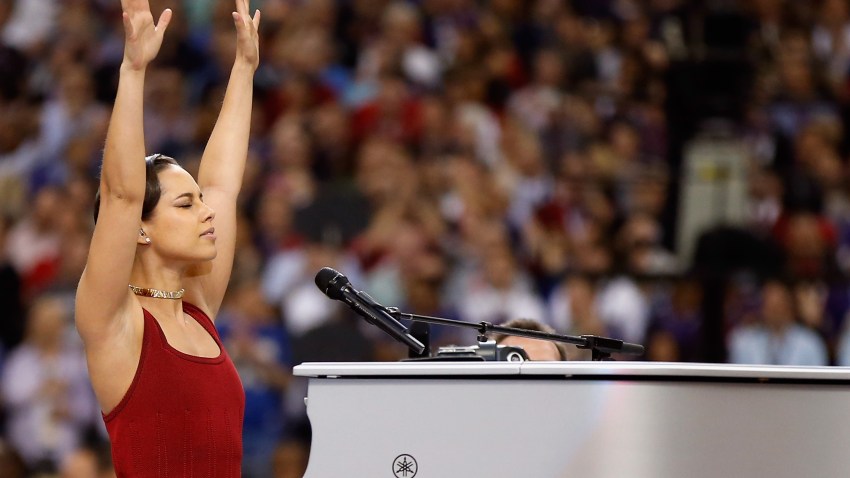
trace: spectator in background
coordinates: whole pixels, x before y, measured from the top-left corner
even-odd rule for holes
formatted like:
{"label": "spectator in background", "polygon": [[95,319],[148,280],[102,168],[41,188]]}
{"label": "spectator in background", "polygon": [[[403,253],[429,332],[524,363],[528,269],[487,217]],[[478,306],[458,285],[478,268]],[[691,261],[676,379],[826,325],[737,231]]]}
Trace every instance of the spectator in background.
{"label": "spectator in background", "polygon": [[36,56],[44,51],[47,47],[51,34],[55,29],[60,10],[60,2],[56,0],[34,0],[29,2],[12,2],[13,6],[6,24],[1,26],[0,37],[4,43],[22,51],[31,56]]}
{"label": "spectator in background", "polygon": [[515,92],[508,101],[508,109],[526,128],[535,133],[539,133],[551,127],[557,111],[562,106],[564,86],[566,75],[564,62],[560,52],[554,48],[540,49],[534,56],[531,83]]}
{"label": "spectator in background", "polygon": [[242,477],[251,478],[262,478],[272,476],[273,457],[278,443],[282,440],[287,421],[284,413],[283,396],[291,377],[291,347],[287,333],[275,311],[263,300],[261,288],[255,280],[231,285],[231,296],[223,306],[217,326],[223,342],[229,353],[240,376],[245,391],[246,401],[243,428],[243,451]]}
{"label": "spectator in background", "polygon": [[110,450],[109,446],[91,445],[86,445],[76,450],[66,458],[61,467],[58,478],[116,478],[116,474],[113,467]]}
{"label": "spectator in background", "polygon": [[627,218],[620,228],[616,237],[617,250],[624,262],[624,266],[629,273],[638,277],[648,277],[670,275],[679,272],[676,257],[662,246],[661,227],[657,220],[651,215],[644,213],[636,213]]}
{"label": "spectator in background", "polygon": [[[598,299],[597,286],[591,277],[579,274],[575,274],[567,277],[555,288],[549,300],[549,313],[550,319],[558,331],[571,335],[588,335],[609,336],[608,330],[600,317]],[[577,349],[570,354],[572,360],[591,360],[591,350]]]}
{"label": "spectator in background", "polygon": [[24,304],[22,291],[23,287],[21,276],[10,262],[6,246],[6,241],[10,224],[10,219],[0,215],[0,308],[3,312],[4,319],[0,322],[0,344],[2,344],[2,351],[4,355],[22,340],[24,331]]}
{"label": "spectator in background", "polygon": [[375,77],[377,72],[398,68],[406,79],[424,88],[436,88],[441,78],[442,66],[436,53],[422,43],[421,27],[422,23],[418,9],[414,4],[404,1],[393,1],[384,8],[380,21],[380,32],[376,39],[363,49],[357,69]]}
{"label": "spectator in background", "polygon": [[777,241],[782,247],[786,255],[786,265],[787,271],[792,277],[804,279],[813,279],[821,277],[831,277],[836,272],[837,266],[835,258],[835,254],[837,239],[837,232],[832,222],[824,216],[816,213],[801,211],[803,212],[792,212],[781,218],[774,227],[774,232]]}
{"label": "spectator in background", "polygon": [[17,450],[13,447],[5,440],[0,440],[0,476],[8,478],[27,478],[27,473],[26,466]]}
{"label": "spectator in background", "polygon": [[38,191],[33,199],[32,210],[28,218],[15,224],[9,232],[6,245],[6,252],[13,265],[24,280],[24,294],[32,294],[42,289],[54,279],[58,263],[62,239],[59,229],[58,211],[65,200],[64,188],[53,186],[47,186]]}
{"label": "spectator in background", "polygon": [[274,475],[268,475],[277,478],[303,478],[307,468],[309,457],[310,444],[309,440],[293,439],[288,439],[280,444],[275,452],[274,463]]}
{"label": "spectator in background", "polygon": [[38,144],[43,160],[38,169],[33,171],[35,184],[66,182],[73,176],[88,176],[94,172],[94,156],[90,154],[73,155],[73,148],[82,146],[90,151],[104,138],[109,114],[105,106],[97,101],[93,73],[82,63],[69,63],[56,68],[57,84],[42,108],[40,120],[40,132]]}
{"label": "spectator in background", "polygon": [[[399,307],[404,312],[427,316],[440,317],[459,320],[457,310],[443,298],[449,266],[447,261],[443,254],[433,249],[419,252],[411,261],[402,274],[405,296]],[[446,345],[471,342],[475,337],[472,332],[458,327],[438,326],[416,322],[411,324],[412,329],[421,331],[427,329],[432,350]]]}
{"label": "spectator in background", "polygon": [[263,295],[267,303],[275,304],[282,315],[287,331],[295,337],[299,337],[329,322],[339,313],[341,303],[330,300],[315,286],[314,280],[315,274],[323,267],[329,266],[342,271],[356,284],[361,276],[357,261],[343,252],[337,244],[327,243],[318,238],[310,238],[303,247],[292,250],[284,250],[273,256],[266,266],[261,282]]}
{"label": "spectator in background", "polygon": [[600,318],[611,335],[615,338],[634,343],[640,343],[644,341],[649,321],[649,301],[634,279],[628,275],[620,274],[602,282],[599,286],[598,293],[598,311]]}
{"label": "spectator in background", "polygon": [[157,68],[150,71],[146,82],[150,86],[145,90],[146,102],[151,107],[145,108],[144,115],[145,140],[149,150],[158,151],[173,157],[184,157],[193,152],[197,117],[194,111],[186,107],[188,93],[184,75],[175,68]]}
{"label": "spectator in background", "polygon": [[[836,356],[836,365],[845,367],[850,366],[850,332],[847,331],[849,327],[845,327],[841,334],[837,345]],[[845,323],[850,325],[850,322],[845,319]]]}
{"label": "spectator in background", "polygon": [[364,141],[374,136],[410,145],[418,143],[420,138],[422,118],[421,105],[418,99],[408,88],[403,77],[395,71],[390,70],[381,73],[378,79],[378,89],[375,98],[361,106],[352,114],[352,130],[355,140]]}
{"label": "spectator in background", "polygon": [[515,124],[505,129],[503,152],[505,152],[504,159],[493,172],[499,185],[510,200],[507,212],[507,220],[513,229],[521,229],[524,225],[529,223],[534,211],[548,199],[552,192],[553,186],[553,180],[544,159],[538,136],[530,134],[518,125]]}
{"label": "spectator in background", "polygon": [[823,118],[834,119],[838,117],[837,105],[831,100],[829,91],[824,89],[823,84],[819,83],[818,74],[811,65],[811,51],[804,31],[800,29],[788,29],[782,37],[781,53],[777,62],[779,86],[767,109],[774,128],[789,141],[809,120]]}
{"label": "spectator in background", "polygon": [[0,183],[3,187],[2,196],[4,209],[15,214],[22,214],[24,196],[30,192],[31,180],[34,171],[43,164],[45,157],[40,147],[38,119],[40,112],[40,107],[38,103],[28,98],[14,98],[6,102],[0,102],[0,152]]}
{"label": "spectator in background", "polygon": [[511,318],[523,315],[545,321],[545,309],[542,301],[534,292],[530,280],[507,249],[503,248],[494,248],[484,253],[479,270],[471,275],[465,285],[459,307],[460,314],[464,320],[471,322],[485,321],[497,324],[505,322]]}
{"label": "spectator in background", "polygon": [[794,298],[788,285],[778,280],[770,280],[761,287],[761,304],[756,323],[735,326],[729,335],[729,362],[741,364],[799,365],[828,365],[827,349],[823,341],[815,332],[797,323],[797,314]]}
{"label": "spectator in background", "polygon": [[814,55],[825,67],[826,78],[829,82],[833,91],[840,91],[845,87],[841,84],[846,80],[848,71],[850,67],[850,10],[846,1],[840,0],[825,0],[819,3],[819,7],[816,12],[817,17],[812,30],[811,42]]}
{"label": "spectator in background", "polygon": [[691,278],[676,279],[669,286],[672,290],[667,294],[662,294],[659,299],[653,304],[647,339],[648,359],[672,362],[679,361],[696,362],[702,359],[701,349],[702,345],[701,335],[702,321],[702,309],[703,293],[699,283]]}
{"label": "spectator in background", "polygon": [[10,442],[21,454],[29,469],[35,472],[52,473],[82,443],[85,433],[95,424],[97,407],[89,381],[79,341],[74,339],[68,307],[64,300],[44,295],[36,299],[27,318],[27,330],[24,342],[10,353],[2,378],[2,395],[9,412],[7,434]]}

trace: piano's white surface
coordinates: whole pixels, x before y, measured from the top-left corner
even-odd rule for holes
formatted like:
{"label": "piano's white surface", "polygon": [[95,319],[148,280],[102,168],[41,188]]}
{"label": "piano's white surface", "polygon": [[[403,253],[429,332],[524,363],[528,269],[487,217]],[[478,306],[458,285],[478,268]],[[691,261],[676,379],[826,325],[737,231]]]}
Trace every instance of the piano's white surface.
{"label": "piano's white surface", "polygon": [[[850,369],[819,367],[762,367],[698,364],[660,364],[636,362],[482,363],[411,362],[407,363],[310,363],[296,366],[295,374],[309,377],[307,410],[313,427],[313,443],[307,477],[371,477],[438,478],[463,477],[754,477],[845,476],[850,468],[850,425]],[[412,467],[393,462],[403,454],[416,460],[415,476]]]}

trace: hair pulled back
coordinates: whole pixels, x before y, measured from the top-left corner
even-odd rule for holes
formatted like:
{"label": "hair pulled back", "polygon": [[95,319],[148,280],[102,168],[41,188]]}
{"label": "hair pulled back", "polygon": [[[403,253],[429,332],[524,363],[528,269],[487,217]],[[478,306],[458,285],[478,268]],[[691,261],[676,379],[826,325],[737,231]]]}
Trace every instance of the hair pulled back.
{"label": "hair pulled back", "polygon": [[[180,167],[179,163],[173,158],[162,154],[153,154],[145,158],[146,172],[146,180],[144,197],[141,218],[143,221],[149,219],[160,198],[162,193],[158,173],[169,166],[175,166]],[[95,223],[97,222],[99,212],[100,200],[100,191],[98,190],[95,197],[93,214]]]}

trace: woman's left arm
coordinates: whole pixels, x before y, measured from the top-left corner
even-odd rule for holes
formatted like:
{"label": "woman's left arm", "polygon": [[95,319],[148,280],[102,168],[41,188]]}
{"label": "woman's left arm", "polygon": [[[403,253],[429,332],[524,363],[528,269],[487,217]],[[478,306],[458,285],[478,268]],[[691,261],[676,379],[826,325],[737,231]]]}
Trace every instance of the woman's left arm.
{"label": "woman's left arm", "polygon": [[236,57],[231,72],[220,113],[201,160],[198,176],[198,183],[204,195],[204,202],[212,208],[216,214],[213,224],[215,228],[217,251],[216,258],[192,271],[185,281],[186,299],[204,310],[213,320],[221,304],[230,276],[235,249],[236,231],[236,202],[240,189],[247,156],[253,97],[253,78],[259,62],[258,29],[260,21],[259,9],[251,18],[248,8],[249,0],[235,0],[236,10],[233,14],[236,31]]}

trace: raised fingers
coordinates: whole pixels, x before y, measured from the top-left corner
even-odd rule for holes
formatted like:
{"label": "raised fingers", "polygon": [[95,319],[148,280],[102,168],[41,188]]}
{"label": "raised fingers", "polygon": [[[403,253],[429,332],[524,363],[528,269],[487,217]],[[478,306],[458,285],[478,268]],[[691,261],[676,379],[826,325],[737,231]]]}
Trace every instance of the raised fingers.
{"label": "raised fingers", "polygon": [[170,8],[166,8],[161,14],[158,21],[156,25],[156,31],[159,33],[164,34],[165,29],[168,27],[172,18],[172,11]]}
{"label": "raised fingers", "polygon": [[250,2],[249,0],[235,0],[236,12],[241,19],[246,22],[251,22],[256,30],[259,26],[260,20],[260,11],[256,9],[252,19],[252,17],[249,10]]}
{"label": "raised fingers", "polygon": [[150,12],[150,6],[148,0],[121,0],[122,10],[129,13],[132,12],[146,11]]}
{"label": "raised fingers", "polygon": [[238,13],[241,18],[246,19],[250,18],[249,11],[249,0],[235,0],[236,13]]}

